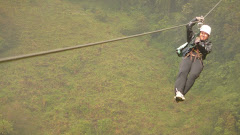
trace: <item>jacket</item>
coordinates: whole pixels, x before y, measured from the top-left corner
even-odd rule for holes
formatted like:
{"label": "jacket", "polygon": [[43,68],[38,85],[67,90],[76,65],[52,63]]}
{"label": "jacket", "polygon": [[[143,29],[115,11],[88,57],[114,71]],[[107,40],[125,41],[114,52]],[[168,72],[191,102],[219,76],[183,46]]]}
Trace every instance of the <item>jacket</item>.
{"label": "jacket", "polygon": [[189,22],[186,27],[187,29],[187,40],[188,46],[186,52],[183,54],[186,55],[191,51],[193,47],[195,51],[196,50],[198,49],[200,54],[202,54],[202,59],[204,60],[206,58],[207,54],[209,54],[212,50],[212,44],[208,39],[204,41],[201,41],[197,44],[195,44],[195,40],[200,34],[200,32],[199,32],[196,34],[193,32],[192,27],[196,24],[197,20],[195,17],[194,19]]}

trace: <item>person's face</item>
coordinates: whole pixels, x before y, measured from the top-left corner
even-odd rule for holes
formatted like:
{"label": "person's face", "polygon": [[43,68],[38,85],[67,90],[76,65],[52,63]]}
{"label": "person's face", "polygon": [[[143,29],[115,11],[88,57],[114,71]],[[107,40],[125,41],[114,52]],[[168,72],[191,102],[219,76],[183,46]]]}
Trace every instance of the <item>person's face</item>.
{"label": "person's face", "polygon": [[203,41],[208,39],[209,35],[205,32],[201,31],[200,34],[200,40],[202,40]]}

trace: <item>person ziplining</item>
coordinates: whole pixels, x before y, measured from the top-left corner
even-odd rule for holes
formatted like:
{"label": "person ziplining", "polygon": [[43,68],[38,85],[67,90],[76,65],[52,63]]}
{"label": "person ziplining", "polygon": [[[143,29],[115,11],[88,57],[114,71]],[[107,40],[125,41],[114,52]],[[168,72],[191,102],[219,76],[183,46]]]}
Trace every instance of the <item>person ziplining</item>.
{"label": "person ziplining", "polygon": [[192,27],[198,22],[202,22],[204,21],[204,17],[196,17],[188,23],[186,27],[187,29],[187,43],[186,43],[178,48],[176,49],[178,56],[183,57],[180,66],[178,75],[175,84],[175,94],[174,98],[177,103],[181,101],[185,101],[185,96],[190,89],[193,85],[195,81],[199,76],[202,71],[204,66],[203,64],[203,60],[207,58],[205,57],[210,53],[212,49],[212,44],[210,40],[209,42],[209,38],[211,33],[211,27],[207,25],[202,25],[199,32],[196,34],[193,32]]}

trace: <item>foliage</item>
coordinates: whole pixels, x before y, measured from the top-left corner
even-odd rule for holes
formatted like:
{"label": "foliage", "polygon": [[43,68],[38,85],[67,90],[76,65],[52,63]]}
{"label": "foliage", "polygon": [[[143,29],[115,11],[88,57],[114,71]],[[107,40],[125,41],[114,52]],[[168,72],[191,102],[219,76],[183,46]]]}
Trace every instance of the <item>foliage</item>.
{"label": "foliage", "polygon": [[13,133],[13,128],[12,123],[9,122],[9,121],[2,119],[2,115],[0,113],[0,135],[8,135]]}
{"label": "foliage", "polygon": [[[106,135],[119,134],[180,134],[193,135],[211,134],[215,135],[224,134],[238,135],[240,130],[240,99],[238,82],[240,73],[239,36],[239,11],[240,2],[236,0],[224,1],[206,18],[205,22],[212,26],[211,40],[213,44],[213,51],[204,62],[205,67],[203,72],[187,96],[187,101],[176,105],[173,100],[173,87],[180,60],[175,53],[175,48],[185,42],[185,28],[175,29],[147,36],[70,51],[0,64],[0,115],[0,134],[22,135],[27,134],[46,134],[51,135],[62,134],[66,135],[85,134],[102,134]],[[218,1],[200,0],[189,1],[169,0],[79,0],[24,0],[20,1],[14,0],[8,1],[0,0],[0,56],[3,57],[42,51],[64,47],[112,39],[119,37],[165,28],[186,23],[196,16],[203,15],[209,11]]]}

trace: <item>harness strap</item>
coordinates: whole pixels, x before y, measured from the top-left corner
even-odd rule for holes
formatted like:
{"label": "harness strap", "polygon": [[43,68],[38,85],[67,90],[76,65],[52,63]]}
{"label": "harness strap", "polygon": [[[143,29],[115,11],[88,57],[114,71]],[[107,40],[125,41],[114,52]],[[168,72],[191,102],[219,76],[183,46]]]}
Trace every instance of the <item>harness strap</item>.
{"label": "harness strap", "polygon": [[[199,51],[199,49],[196,49],[192,48],[192,50],[184,57],[186,58],[190,56],[191,61],[193,56],[194,58],[194,62],[197,58],[198,59],[202,62],[202,55]],[[196,54],[195,54],[192,52],[196,52]]]}

